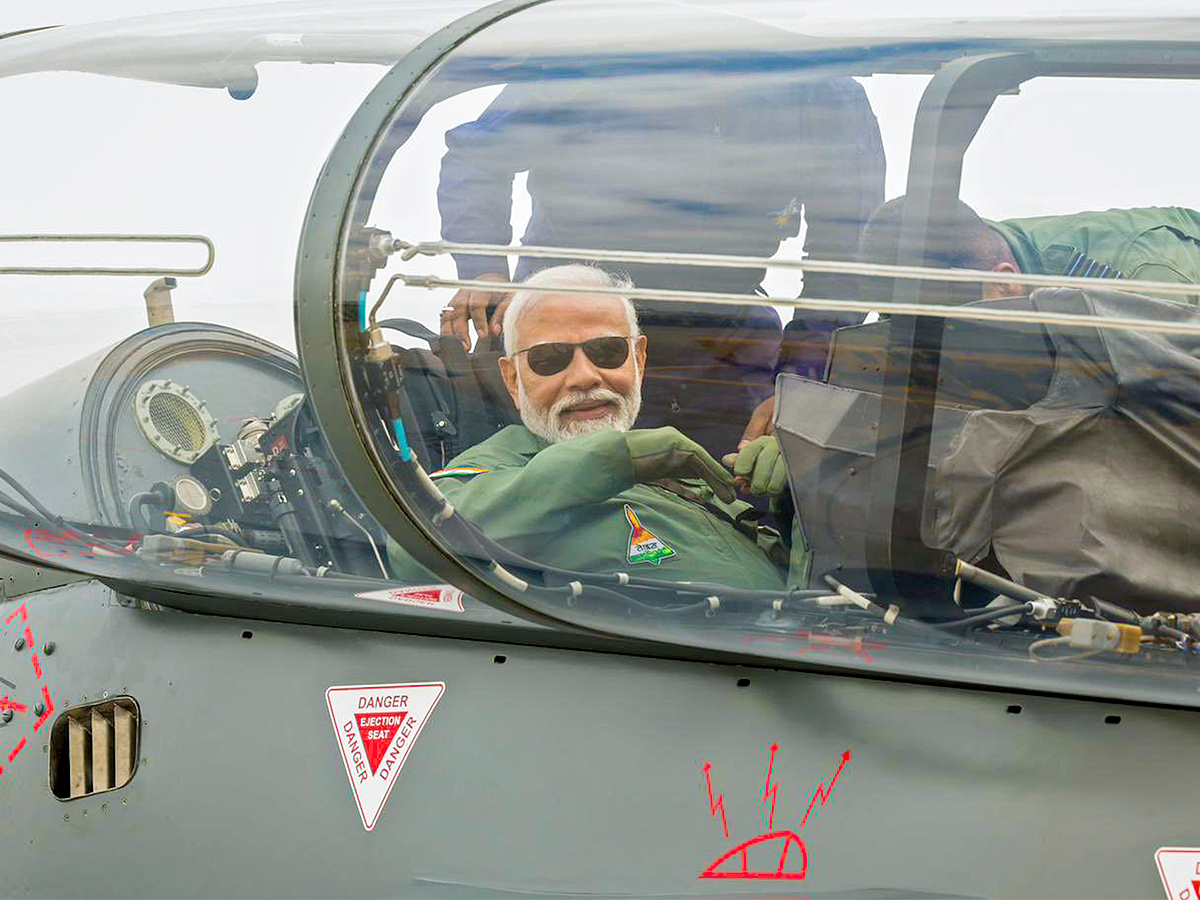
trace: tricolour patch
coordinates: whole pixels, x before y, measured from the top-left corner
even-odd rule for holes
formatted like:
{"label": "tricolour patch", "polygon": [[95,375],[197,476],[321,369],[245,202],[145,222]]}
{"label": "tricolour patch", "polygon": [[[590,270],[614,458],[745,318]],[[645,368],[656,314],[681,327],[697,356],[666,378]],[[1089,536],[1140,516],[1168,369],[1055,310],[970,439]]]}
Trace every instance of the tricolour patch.
{"label": "tricolour patch", "polygon": [[492,471],[488,468],[477,466],[464,465],[442,469],[434,472],[430,473],[430,478],[439,478],[449,476],[468,476],[480,474],[485,474]]}
{"label": "tricolour patch", "polygon": [[1163,885],[1169,900],[1196,900],[1200,895],[1200,847],[1185,848],[1177,847],[1165,847],[1157,850],[1155,859]]}
{"label": "tricolour patch", "polygon": [[631,505],[624,504],[624,514],[631,527],[628,547],[627,558],[629,564],[649,563],[655,566],[661,565],[662,560],[675,556],[677,552],[643,525]]}
{"label": "tricolour patch", "polygon": [[364,827],[368,831],[372,830],[413,746],[445,689],[445,683],[331,686],[325,694],[337,742]]}
{"label": "tricolour patch", "polygon": [[354,595],[359,599],[413,606],[420,608],[460,613],[464,612],[463,593],[460,589],[445,584],[403,587],[363,592]]}

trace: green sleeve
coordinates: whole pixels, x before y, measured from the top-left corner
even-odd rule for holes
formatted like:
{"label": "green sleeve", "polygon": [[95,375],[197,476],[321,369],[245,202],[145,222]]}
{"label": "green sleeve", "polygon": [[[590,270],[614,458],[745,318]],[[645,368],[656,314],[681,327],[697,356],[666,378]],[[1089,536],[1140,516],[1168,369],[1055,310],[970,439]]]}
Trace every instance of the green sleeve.
{"label": "green sleeve", "polygon": [[606,430],[579,438],[555,444],[539,452],[522,467],[502,467],[464,479],[451,476],[437,481],[449,500],[458,510],[477,523],[491,539],[502,541],[561,534],[576,524],[580,507],[602,502],[631,487],[635,482],[630,452],[623,433]]}
{"label": "green sleeve", "polygon": [[[454,508],[479,525],[490,539],[502,542],[518,553],[539,546],[546,536],[560,536],[577,524],[581,507],[605,501],[635,484],[631,452],[622,433],[609,430],[552,445],[537,453],[523,466],[502,466],[467,477],[448,475],[438,479],[437,484]],[[406,577],[421,569],[399,546],[389,539],[388,550],[397,577]]]}

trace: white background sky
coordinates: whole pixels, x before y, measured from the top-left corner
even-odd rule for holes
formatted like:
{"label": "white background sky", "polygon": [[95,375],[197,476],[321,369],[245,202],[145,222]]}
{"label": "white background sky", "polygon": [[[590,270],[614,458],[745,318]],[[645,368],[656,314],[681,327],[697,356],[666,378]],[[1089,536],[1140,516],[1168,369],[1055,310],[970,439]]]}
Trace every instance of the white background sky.
{"label": "white background sky", "polygon": [[[250,101],[234,101],[223,91],[151,84],[94,75],[43,73],[0,79],[0,109],[4,109],[5,139],[0,145],[0,232],[199,232],[211,237],[217,245],[217,266],[201,279],[181,279],[175,298],[176,318],[219,322],[253,332],[292,348],[292,275],[303,213],[321,165],[353,111],[385,71],[381,66],[260,64],[260,86]],[[1025,85],[1020,96],[1000,98],[968,154],[962,196],[990,219],[1116,206],[1177,205],[1200,208],[1194,149],[1200,145],[1200,86],[1193,82],[1040,81]],[[0,394],[144,327],[142,291],[151,278],[44,278],[0,276]],[[409,239],[436,239],[439,228],[434,194],[445,129],[475,117],[495,93],[486,88],[436,107],[395,160],[374,215],[375,223]],[[924,76],[882,76],[863,81],[883,131],[888,164],[887,197],[903,193],[912,122]],[[0,10],[0,32],[47,23],[77,23],[134,14],[199,8],[195,0],[9,2]],[[59,264],[194,261],[196,250],[103,254],[75,248],[69,255],[17,252],[0,249],[0,265],[38,260]],[[433,323],[446,295],[399,291],[387,312]],[[795,273],[774,273],[766,286],[775,293],[794,294],[799,285]],[[520,182],[513,220],[519,234],[529,209]],[[451,274],[447,260],[424,263],[421,269]],[[800,249],[792,241],[780,254],[795,257]]]}

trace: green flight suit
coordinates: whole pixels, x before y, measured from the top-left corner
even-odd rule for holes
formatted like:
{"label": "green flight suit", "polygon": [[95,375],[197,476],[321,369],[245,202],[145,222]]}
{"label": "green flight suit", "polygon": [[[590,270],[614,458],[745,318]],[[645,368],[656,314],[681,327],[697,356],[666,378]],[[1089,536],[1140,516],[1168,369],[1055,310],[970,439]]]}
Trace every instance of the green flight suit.
{"label": "green flight suit", "polygon": [[[520,555],[561,568],[598,573],[624,571],[644,577],[675,581],[702,581],[752,589],[784,589],[790,567],[793,581],[804,577],[808,553],[797,523],[790,553],[775,531],[735,520],[751,505],[739,500],[723,503],[704,481],[688,479],[675,482],[675,490],[635,481],[629,451],[622,434],[611,429],[552,445],[521,426],[513,424],[460,455],[432,476],[453,506],[481,527],[487,536]],[[414,560],[389,541],[389,555],[398,578],[417,572]]]}
{"label": "green flight suit", "polygon": [[[1086,258],[1072,274],[1083,276],[1090,260],[1096,263],[1089,274],[1094,277],[1106,266],[1119,272],[1119,278],[1180,283],[1200,283],[1200,212],[1177,206],[1080,212],[1076,214],[1015,219],[988,223],[1006,239],[1021,271],[1033,274],[1064,275],[1078,260],[1077,253]],[[1164,295],[1167,299],[1197,303],[1197,296]]]}

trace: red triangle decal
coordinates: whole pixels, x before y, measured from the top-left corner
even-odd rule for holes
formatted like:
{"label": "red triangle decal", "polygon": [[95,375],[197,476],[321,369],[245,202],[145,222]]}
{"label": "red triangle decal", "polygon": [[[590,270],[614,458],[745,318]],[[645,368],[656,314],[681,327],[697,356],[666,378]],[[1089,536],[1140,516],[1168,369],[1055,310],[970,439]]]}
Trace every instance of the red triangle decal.
{"label": "red triangle decal", "polygon": [[376,773],[381,762],[392,740],[408,715],[406,710],[360,713],[354,715],[362,743],[372,775]]}

